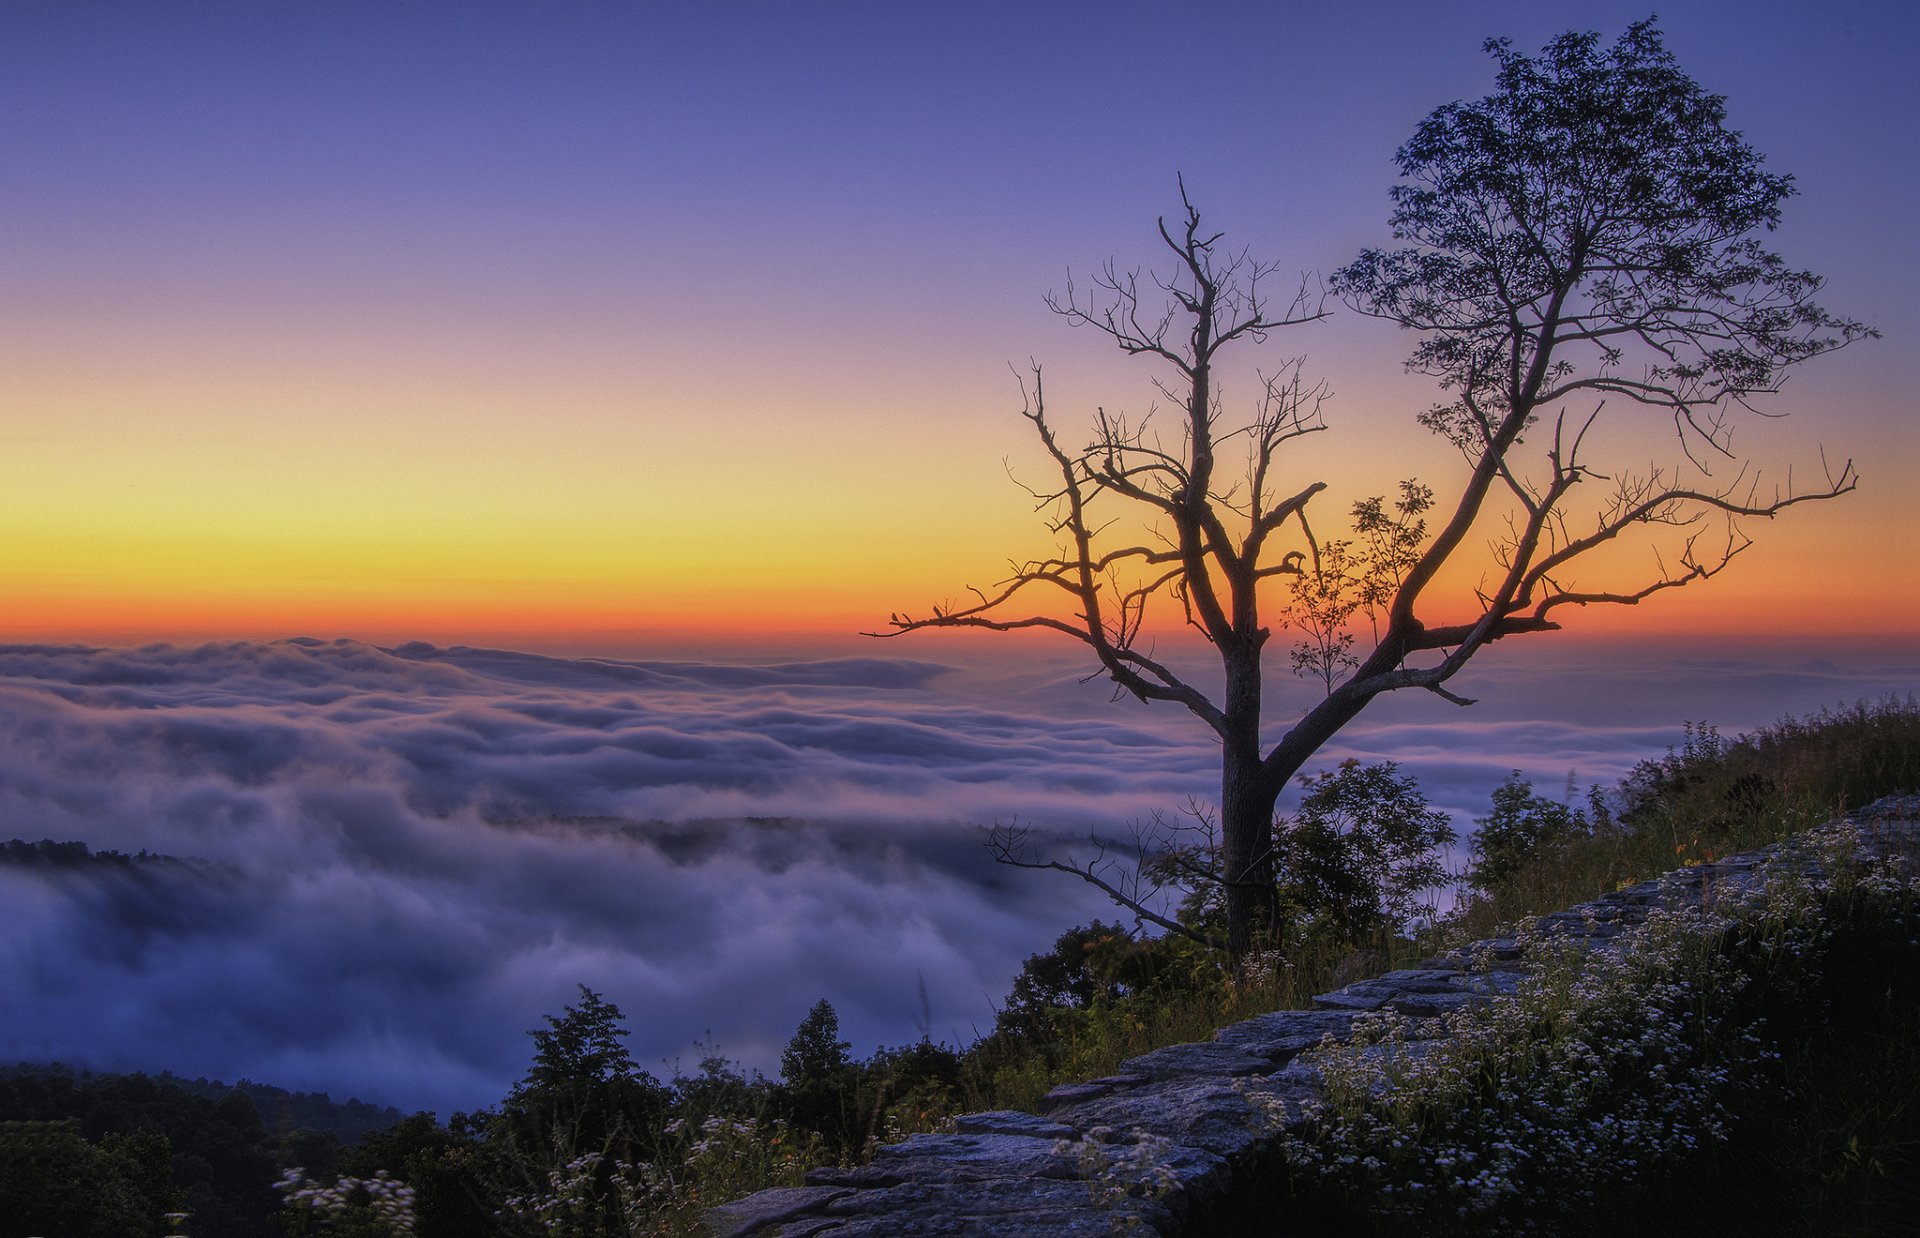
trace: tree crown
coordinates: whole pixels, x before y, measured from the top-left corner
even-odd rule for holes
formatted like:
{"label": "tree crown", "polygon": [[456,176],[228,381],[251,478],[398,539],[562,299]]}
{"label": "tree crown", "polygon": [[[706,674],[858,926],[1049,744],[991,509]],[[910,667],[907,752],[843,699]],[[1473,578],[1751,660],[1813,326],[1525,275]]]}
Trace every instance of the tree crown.
{"label": "tree crown", "polygon": [[1471,452],[1495,437],[1501,413],[1551,403],[1584,390],[1671,409],[1692,445],[1727,453],[1725,428],[1712,409],[1776,387],[1780,369],[1873,332],[1812,303],[1821,279],[1789,267],[1753,235],[1776,226],[1792,177],[1767,171],[1762,157],[1726,121],[1724,101],[1681,71],[1651,19],[1632,26],[1609,48],[1594,33],[1569,33],[1552,40],[1537,58],[1518,54],[1505,39],[1486,44],[1500,69],[1494,94],[1437,108],[1395,156],[1406,183],[1394,187],[1391,227],[1404,249],[1367,251],[1334,277],[1334,287],[1354,308],[1426,333],[1407,365],[1440,381],[1458,400],[1426,415],[1428,425]]}

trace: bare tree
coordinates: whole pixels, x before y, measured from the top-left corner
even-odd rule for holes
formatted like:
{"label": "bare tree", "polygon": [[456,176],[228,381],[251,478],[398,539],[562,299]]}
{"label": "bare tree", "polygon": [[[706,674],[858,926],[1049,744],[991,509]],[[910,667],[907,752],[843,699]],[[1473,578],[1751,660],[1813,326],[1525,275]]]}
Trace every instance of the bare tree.
{"label": "bare tree", "polygon": [[[1059,477],[1038,494],[1063,545],[1053,557],[1016,564],[999,586],[925,616],[892,616],[893,634],[932,627],[1053,630],[1085,643],[1120,690],[1183,705],[1216,732],[1222,747],[1219,874],[1227,896],[1229,946],[1243,950],[1274,916],[1273,815],[1278,794],[1316,751],[1383,693],[1417,688],[1469,705],[1446,686],[1478,651],[1508,636],[1556,630],[1566,606],[1629,605],[1715,575],[1750,544],[1741,524],[1855,488],[1850,461],[1808,489],[1768,484],[1732,450],[1735,422],[1795,364],[1875,333],[1812,302],[1821,282],[1761,247],[1756,234],[1773,227],[1792,185],[1724,124],[1724,104],[1681,71],[1648,21],[1603,50],[1596,34],[1564,34],[1533,59],[1490,41],[1500,74],[1493,95],[1436,109],[1401,150],[1390,224],[1405,248],[1367,252],[1334,276],[1333,289],[1353,308],[1421,333],[1408,368],[1437,379],[1447,400],[1419,418],[1463,457],[1467,473],[1447,494],[1407,481],[1392,515],[1379,498],[1355,506],[1354,538],[1321,555],[1305,516],[1325,482],[1281,483],[1282,448],[1322,426],[1324,387],[1305,384],[1295,361],[1267,381],[1257,410],[1237,425],[1223,418],[1213,375],[1220,350],[1321,314],[1304,296],[1273,313],[1262,296],[1274,269],[1223,249],[1182,189],[1183,224],[1159,233],[1176,260],[1173,276],[1147,284],[1108,265],[1092,300],[1048,298],[1052,309],[1171,369],[1180,422],[1177,441],[1100,409],[1088,447],[1063,449],[1049,420],[1036,367],[1024,409]],[[1262,586],[1282,575],[1295,582],[1293,613],[1305,635],[1295,659],[1327,689],[1275,743],[1262,739]],[[1165,596],[1216,650],[1225,678],[1218,702],[1197,690],[1144,644],[1149,603]],[[1632,432],[1648,413],[1666,420],[1670,459],[1635,471],[1595,460],[1603,422]],[[1442,596],[1434,579],[1490,540],[1493,550],[1473,597]],[[1624,582],[1594,552],[1643,534],[1648,566]],[[1129,507],[1157,534],[1112,545]],[[1370,652],[1346,639],[1357,612],[1369,616]],[[1278,554],[1272,540],[1291,525],[1296,543]],[[1244,449],[1244,470],[1220,459],[1233,446]]]}

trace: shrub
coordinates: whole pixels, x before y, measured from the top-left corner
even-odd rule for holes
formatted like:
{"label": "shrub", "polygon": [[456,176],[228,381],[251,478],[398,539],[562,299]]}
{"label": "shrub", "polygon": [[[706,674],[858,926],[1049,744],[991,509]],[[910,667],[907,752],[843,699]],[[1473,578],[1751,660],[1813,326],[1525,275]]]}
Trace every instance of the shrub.
{"label": "shrub", "polygon": [[1337,1210],[1369,1212],[1392,1233],[1570,1232],[1615,1210],[1616,1197],[1674,1170],[1727,1137],[1740,1109],[1776,1081],[1782,1047],[1797,1044],[1821,1021],[1830,986],[1846,969],[1829,961],[1864,942],[1900,942],[1911,968],[1920,924],[1920,882],[1878,866],[1856,873],[1835,853],[1823,877],[1782,865],[1749,893],[1695,908],[1658,910],[1608,948],[1587,951],[1568,940],[1523,931],[1523,942],[1541,968],[1516,994],[1424,1025],[1393,1016],[1369,1020],[1351,1043],[1321,1050],[1313,1060],[1328,1091],[1315,1131],[1284,1140],[1304,1193]]}

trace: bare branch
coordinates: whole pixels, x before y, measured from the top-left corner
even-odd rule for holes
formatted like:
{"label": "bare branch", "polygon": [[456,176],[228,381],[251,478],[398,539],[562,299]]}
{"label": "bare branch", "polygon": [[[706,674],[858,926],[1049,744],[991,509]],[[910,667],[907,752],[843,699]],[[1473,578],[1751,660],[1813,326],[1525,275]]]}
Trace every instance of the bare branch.
{"label": "bare branch", "polygon": [[1078,865],[1064,861],[1031,858],[1027,831],[1013,827],[996,825],[990,833],[986,846],[995,862],[1018,868],[1057,871],[1075,876],[1099,889],[1118,905],[1127,909],[1141,919],[1212,949],[1227,949],[1226,942],[1159,913],[1125,892],[1102,874],[1102,869],[1111,867],[1114,862],[1106,859],[1106,845],[1096,838],[1092,840],[1099,849],[1098,859],[1088,864]]}

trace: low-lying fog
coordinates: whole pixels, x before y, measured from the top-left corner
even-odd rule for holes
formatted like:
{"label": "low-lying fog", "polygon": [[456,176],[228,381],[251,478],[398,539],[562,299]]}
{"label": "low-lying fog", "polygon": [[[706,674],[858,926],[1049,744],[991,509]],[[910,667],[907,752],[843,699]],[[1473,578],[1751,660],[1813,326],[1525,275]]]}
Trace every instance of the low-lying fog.
{"label": "low-lying fog", "polygon": [[[981,849],[982,826],[1018,822],[1071,839],[1109,833],[1214,791],[1215,750],[1201,726],[1171,706],[1116,702],[1076,662],[1011,643],[963,662],[867,657],[751,665],[572,659],[472,649],[293,641],[127,649],[0,647],[0,838],[78,840],[97,850],[164,852],[187,863],[65,868],[0,864],[0,1058],[254,1080],[446,1113],[496,1102],[526,1067],[530,1030],[590,985],[626,1010],[637,1060],[659,1074],[696,1065],[703,1044],[767,1071],[813,1001],[831,999],[857,1052],[929,1035],[961,1044],[986,1029],[1020,962],[1070,925],[1116,911],[1071,878],[994,867]],[[1510,769],[1524,770],[1544,793],[1611,780],[1678,741],[1682,719],[1708,719],[1728,734],[1794,713],[1915,687],[1915,659],[1899,651],[1691,656],[1680,650],[1540,641],[1536,649],[1491,651],[1455,685],[1482,703],[1464,711],[1429,695],[1379,705],[1324,755],[1396,758],[1464,828]],[[1291,680],[1275,697],[1276,722],[1307,698]]]}

